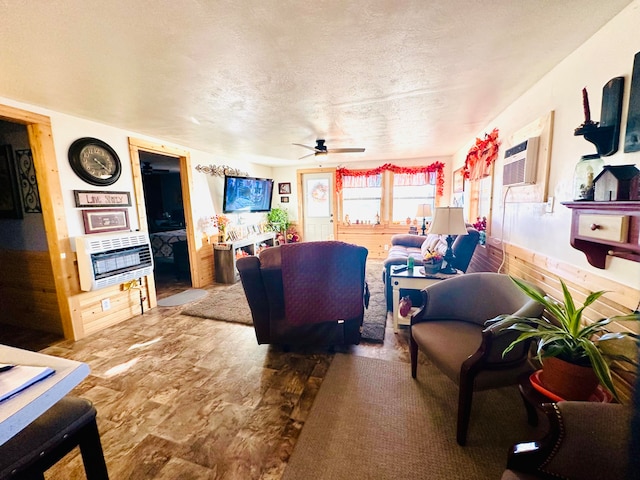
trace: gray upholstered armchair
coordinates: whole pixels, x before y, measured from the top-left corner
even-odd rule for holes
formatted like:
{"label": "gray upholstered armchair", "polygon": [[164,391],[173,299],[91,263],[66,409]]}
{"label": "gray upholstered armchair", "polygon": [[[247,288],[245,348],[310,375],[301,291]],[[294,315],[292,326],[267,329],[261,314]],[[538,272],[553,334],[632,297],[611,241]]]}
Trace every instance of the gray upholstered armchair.
{"label": "gray upholstered armchair", "polygon": [[617,404],[606,404],[594,402],[579,402],[566,401],[555,404],[544,404],[543,409],[549,421],[549,431],[543,439],[514,445],[509,453],[507,469],[502,476],[501,480],[530,480],[558,478],[588,480],[613,479],[631,479],[637,472],[637,465],[631,465],[629,454],[629,445],[632,421],[632,409],[628,406]]}
{"label": "gray upholstered armchair", "polygon": [[421,308],[411,318],[410,349],[412,377],[417,378],[418,351],[423,351],[431,362],[459,386],[457,433],[457,443],[465,445],[471,408],[473,391],[497,388],[517,383],[518,376],[532,368],[528,361],[529,346],[527,342],[520,343],[503,358],[502,352],[520,333],[513,331],[499,331],[491,325],[493,319],[502,314],[513,314],[526,317],[540,317],[544,308],[524,294],[507,275],[485,272],[462,275],[436,283],[422,290],[423,302]]}
{"label": "gray upholstered armchair", "polygon": [[269,248],[261,252],[259,256],[244,257],[237,260],[237,266],[251,312],[258,344],[301,345],[334,345],[359,343],[365,306],[368,301],[368,291],[365,279],[365,268],[368,252],[366,248],[337,241],[322,241],[287,244]]}

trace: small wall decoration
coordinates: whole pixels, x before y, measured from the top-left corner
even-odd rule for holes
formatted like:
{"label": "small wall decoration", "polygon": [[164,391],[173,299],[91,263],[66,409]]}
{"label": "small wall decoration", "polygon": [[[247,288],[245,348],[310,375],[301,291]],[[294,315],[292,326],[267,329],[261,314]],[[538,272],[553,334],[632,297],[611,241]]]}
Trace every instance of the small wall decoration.
{"label": "small wall decoration", "polygon": [[103,233],[115,231],[129,230],[129,225],[128,212],[126,208],[119,209],[82,210],[85,232],[86,234]]}
{"label": "small wall decoration", "polygon": [[211,165],[205,166],[201,165],[197,165],[195,168],[198,172],[207,174],[212,176],[216,176],[223,177],[226,175],[237,176],[246,176],[250,175],[246,172],[226,165]]}
{"label": "small wall decoration", "polygon": [[629,100],[628,105],[628,110],[624,148],[625,153],[640,151],[640,52],[637,52],[634,57]]}
{"label": "small wall decoration", "polygon": [[621,165],[615,166],[609,165],[605,165],[602,170],[593,181],[595,188],[594,201],[612,201],[639,200],[640,192],[640,170],[633,165]]}
{"label": "small wall decoration", "polygon": [[15,151],[16,157],[16,165],[22,197],[22,200],[25,213],[41,213],[42,211],[32,153],[30,149],[21,149]]}
{"label": "small wall decoration", "polygon": [[92,191],[74,190],[76,207],[89,207],[87,208],[104,207],[131,206],[131,198],[129,192],[118,192],[96,191]]}
{"label": "small wall decoration", "polygon": [[291,193],[291,184],[287,182],[288,183],[278,183],[279,194],[284,195],[292,194]]}
{"label": "small wall decoration", "polygon": [[289,197],[287,196],[282,196],[280,200],[282,204],[283,203],[289,203]]}
{"label": "small wall decoration", "polygon": [[0,148],[0,218],[8,218],[19,219],[23,218],[23,212],[19,189],[18,179],[14,161],[12,145],[2,145]]}
{"label": "small wall decoration", "polygon": [[461,168],[453,172],[453,192],[455,193],[459,193],[464,191],[464,167]]}

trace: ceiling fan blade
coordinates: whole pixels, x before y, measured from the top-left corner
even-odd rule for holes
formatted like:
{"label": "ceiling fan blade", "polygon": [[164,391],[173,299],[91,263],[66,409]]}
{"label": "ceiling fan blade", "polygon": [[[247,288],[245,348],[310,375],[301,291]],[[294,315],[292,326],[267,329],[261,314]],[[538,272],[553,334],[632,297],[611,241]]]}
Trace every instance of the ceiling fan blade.
{"label": "ceiling fan blade", "polygon": [[292,145],[300,146],[301,147],[311,150],[315,152],[318,150],[314,147],[309,146],[297,143],[293,143]]}
{"label": "ceiling fan blade", "polygon": [[365,148],[331,148],[326,151],[329,153],[360,153],[365,151]]}
{"label": "ceiling fan blade", "polygon": [[305,155],[301,157],[299,157],[299,161],[300,160],[313,156],[317,155],[317,152],[313,152],[315,153],[312,153]]}

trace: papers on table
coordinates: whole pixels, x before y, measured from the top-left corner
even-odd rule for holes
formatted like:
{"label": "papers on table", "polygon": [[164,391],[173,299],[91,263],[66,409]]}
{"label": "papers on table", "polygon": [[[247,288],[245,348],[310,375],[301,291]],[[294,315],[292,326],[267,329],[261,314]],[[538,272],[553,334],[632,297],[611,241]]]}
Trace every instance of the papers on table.
{"label": "papers on table", "polygon": [[[16,394],[37,382],[53,374],[54,370],[52,368],[41,366],[36,366],[17,365],[0,372],[0,402]],[[1,368],[6,364],[0,364]]]}

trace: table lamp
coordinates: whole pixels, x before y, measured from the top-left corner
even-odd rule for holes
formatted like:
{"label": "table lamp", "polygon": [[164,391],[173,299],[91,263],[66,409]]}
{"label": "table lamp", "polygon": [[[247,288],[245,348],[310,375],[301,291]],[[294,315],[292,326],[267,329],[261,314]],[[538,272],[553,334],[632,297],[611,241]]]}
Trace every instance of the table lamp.
{"label": "table lamp", "polygon": [[419,204],[417,210],[416,217],[422,217],[423,220],[422,225],[422,235],[424,236],[425,235],[426,227],[426,217],[430,217],[432,216],[431,205],[429,204]]}
{"label": "table lamp", "polygon": [[467,230],[464,220],[463,209],[456,207],[436,207],[434,216],[428,233],[446,235],[447,248],[444,257],[446,264],[439,272],[449,274],[457,273],[451,262],[455,259],[452,249],[453,235],[467,235]]}

